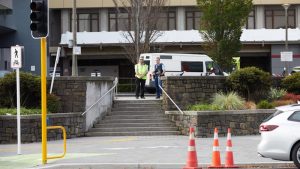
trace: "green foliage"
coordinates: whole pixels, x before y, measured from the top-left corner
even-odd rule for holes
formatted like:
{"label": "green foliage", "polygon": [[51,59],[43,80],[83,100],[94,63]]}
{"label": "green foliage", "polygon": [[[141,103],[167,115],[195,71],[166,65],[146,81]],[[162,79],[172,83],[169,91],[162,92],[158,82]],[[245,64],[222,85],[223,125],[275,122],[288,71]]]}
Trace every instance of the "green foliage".
{"label": "green foliage", "polygon": [[248,68],[243,68],[232,73],[228,78],[228,83],[231,88],[239,93],[248,100],[254,100],[261,99],[269,89],[271,85],[271,76],[270,74],[259,69],[255,67],[246,67]]}
{"label": "green foliage", "polygon": [[240,38],[242,33],[242,28],[245,24],[247,20],[248,15],[253,8],[252,0],[197,0],[197,3],[200,9],[203,13],[201,20],[202,24],[201,27],[202,31],[206,44],[204,48],[206,52],[212,59],[218,63],[223,70],[231,70],[233,65],[233,61],[232,57],[240,56],[238,52],[240,50],[241,46]]}
{"label": "green foliage", "polygon": [[188,110],[193,111],[204,111],[215,110],[219,110],[217,106],[209,104],[198,104],[194,105],[190,106],[189,105]]}
{"label": "green foliage", "polygon": [[47,97],[47,111],[51,113],[58,113],[61,109],[61,105],[60,98],[52,94],[48,94]]}
{"label": "green foliage", "polygon": [[216,93],[213,99],[213,103],[212,104],[216,106],[221,110],[233,110],[244,109],[244,105],[245,103],[244,99],[240,97],[237,93],[233,92],[231,92],[227,94],[221,93]]}
{"label": "green foliage", "polygon": [[271,101],[276,100],[284,96],[287,92],[285,89],[279,89],[271,87],[269,92],[268,99]]}
{"label": "green foliage", "polygon": [[274,107],[274,106],[271,102],[270,104],[267,100],[263,100],[261,101],[257,104],[257,108],[260,109],[273,109]]}
{"label": "green foliage", "polygon": [[286,91],[296,94],[300,94],[300,72],[296,72],[298,73],[293,73],[292,75],[285,77],[282,81],[282,86],[286,89],[288,90]]}
{"label": "green foliage", "polygon": [[[41,114],[41,110],[39,109],[31,109],[21,108],[20,112],[22,116],[23,115],[37,114]],[[17,113],[17,112],[16,108],[3,108],[1,109],[0,110],[0,115],[16,115]]]}
{"label": "green foliage", "polygon": [[[24,107],[32,108],[37,107],[40,105],[40,78],[29,73],[20,72],[20,87],[21,97],[20,95],[21,106]],[[16,106],[16,74],[17,73],[14,72],[7,74],[2,78],[0,80],[0,107],[6,107],[10,108]]]}

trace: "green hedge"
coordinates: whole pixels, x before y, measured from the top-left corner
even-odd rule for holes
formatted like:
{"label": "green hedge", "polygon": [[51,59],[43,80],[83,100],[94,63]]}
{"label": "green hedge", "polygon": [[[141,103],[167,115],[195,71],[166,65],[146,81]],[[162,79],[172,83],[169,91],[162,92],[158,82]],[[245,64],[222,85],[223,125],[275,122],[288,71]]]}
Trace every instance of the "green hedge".
{"label": "green hedge", "polygon": [[229,85],[232,89],[240,94],[248,100],[252,100],[257,101],[267,97],[268,92],[271,86],[272,79],[270,74],[259,69],[255,67],[246,67],[248,68],[243,68],[234,72],[228,77],[227,81]]}
{"label": "green hedge", "polygon": [[285,77],[282,81],[282,86],[289,92],[296,94],[300,94],[300,72],[296,72],[298,73],[293,73],[292,75]]}

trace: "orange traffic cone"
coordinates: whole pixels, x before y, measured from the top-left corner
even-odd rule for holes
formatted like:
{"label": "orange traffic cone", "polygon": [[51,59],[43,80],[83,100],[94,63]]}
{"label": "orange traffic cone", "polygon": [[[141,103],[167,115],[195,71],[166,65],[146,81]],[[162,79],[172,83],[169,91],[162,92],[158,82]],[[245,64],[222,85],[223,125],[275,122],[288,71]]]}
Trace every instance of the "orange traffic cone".
{"label": "orange traffic cone", "polygon": [[199,167],[198,166],[197,156],[195,144],[195,139],[194,132],[195,132],[193,127],[190,127],[190,136],[188,150],[188,155],[186,165],[183,169],[202,169]]}
{"label": "orange traffic cone", "polygon": [[212,162],[210,166],[207,167],[209,168],[222,168],[221,163],[220,154],[219,147],[218,134],[218,130],[219,129],[215,128],[214,133],[213,151],[212,158]]}
{"label": "orange traffic cone", "polygon": [[235,166],[234,163],[232,148],[231,133],[231,131],[229,127],[228,129],[227,140],[227,144],[226,149],[225,168],[238,168],[238,166]]}

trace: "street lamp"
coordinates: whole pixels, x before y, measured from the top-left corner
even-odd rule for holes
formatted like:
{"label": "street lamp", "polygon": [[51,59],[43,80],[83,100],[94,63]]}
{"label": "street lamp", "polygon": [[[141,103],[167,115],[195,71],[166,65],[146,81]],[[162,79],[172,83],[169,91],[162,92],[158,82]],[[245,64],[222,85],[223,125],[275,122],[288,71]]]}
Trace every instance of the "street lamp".
{"label": "street lamp", "polygon": [[[290,5],[291,4],[284,4],[282,5],[285,10],[285,36],[286,34],[285,39],[285,51],[288,51],[288,17],[287,13],[288,14],[287,12]],[[287,63],[285,60],[285,66],[286,68],[285,75],[288,75],[289,69],[288,71]]]}

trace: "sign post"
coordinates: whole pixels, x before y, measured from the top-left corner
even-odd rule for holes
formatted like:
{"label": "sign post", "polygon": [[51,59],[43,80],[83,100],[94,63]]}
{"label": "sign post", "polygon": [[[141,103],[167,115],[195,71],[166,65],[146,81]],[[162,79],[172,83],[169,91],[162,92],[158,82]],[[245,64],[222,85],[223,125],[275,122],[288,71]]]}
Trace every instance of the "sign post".
{"label": "sign post", "polygon": [[21,125],[20,108],[20,81],[19,68],[23,67],[22,66],[22,50],[21,46],[17,46],[19,45],[15,46],[12,46],[11,49],[11,68],[16,69],[16,81],[17,99],[17,142],[18,146],[17,150],[17,154],[21,155]]}
{"label": "sign post", "polygon": [[289,70],[289,63],[287,62],[292,62],[293,60],[293,52],[291,51],[285,51],[280,53],[281,57],[281,61],[284,62],[285,62],[285,66],[286,70],[285,75],[288,75],[289,73],[288,74]]}

